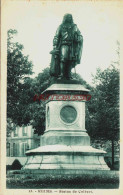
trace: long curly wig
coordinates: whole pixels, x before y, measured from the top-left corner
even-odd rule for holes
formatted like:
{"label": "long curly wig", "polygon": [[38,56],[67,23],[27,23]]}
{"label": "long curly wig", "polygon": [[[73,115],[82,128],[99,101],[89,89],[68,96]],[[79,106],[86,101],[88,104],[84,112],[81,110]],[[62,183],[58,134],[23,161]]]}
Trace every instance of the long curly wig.
{"label": "long curly wig", "polygon": [[64,15],[63,19],[62,24],[66,23],[66,20],[68,16],[71,16],[71,23],[73,23],[73,19],[72,14],[68,14],[68,13]]}

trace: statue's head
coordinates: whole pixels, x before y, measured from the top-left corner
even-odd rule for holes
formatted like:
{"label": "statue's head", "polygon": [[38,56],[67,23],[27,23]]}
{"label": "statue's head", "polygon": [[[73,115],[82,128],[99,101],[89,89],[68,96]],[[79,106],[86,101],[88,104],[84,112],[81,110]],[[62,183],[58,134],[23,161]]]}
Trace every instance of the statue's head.
{"label": "statue's head", "polygon": [[71,14],[65,14],[63,18],[63,23],[73,23],[73,18]]}

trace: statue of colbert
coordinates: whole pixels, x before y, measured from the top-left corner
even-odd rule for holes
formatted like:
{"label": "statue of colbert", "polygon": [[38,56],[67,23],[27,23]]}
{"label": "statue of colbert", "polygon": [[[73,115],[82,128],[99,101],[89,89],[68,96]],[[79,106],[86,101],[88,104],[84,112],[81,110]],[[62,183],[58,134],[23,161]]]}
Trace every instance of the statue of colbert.
{"label": "statue of colbert", "polygon": [[60,78],[64,78],[70,79],[71,77],[71,69],[75,67],[78,64],[80,64],[81,57],[82,53],[83,43],[83,38],[76,24],[74,24],[73,19],[71,14],[66,14],[63,19],[63,21],[61,25],[58,28],[54,37],[53,42],[53,49],[50,53],[52,54],[52,57],[50,67],[50,72],[51,76],[55,76]]}

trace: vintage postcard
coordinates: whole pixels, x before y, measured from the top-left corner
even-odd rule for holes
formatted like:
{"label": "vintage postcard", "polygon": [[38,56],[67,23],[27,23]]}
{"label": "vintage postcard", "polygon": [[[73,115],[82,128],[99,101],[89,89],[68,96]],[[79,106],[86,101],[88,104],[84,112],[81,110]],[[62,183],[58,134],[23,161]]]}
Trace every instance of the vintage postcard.
{"label": "vintage postcard", "polygon": [[39,194],[87,194],[102,195],[106,194],[119,195],[123,194],[122,175],[122,124],[122,118],[121,100],[123,95],[121,89],[123,75],[121,66],[122,62],[122,57],[123,29],[122,25],[123,17],[123,1],[110,1],[58,0],[2,0],[1,3],[1,155],[1,183],[0,194],[5,195],[10,194],[14,195]]}

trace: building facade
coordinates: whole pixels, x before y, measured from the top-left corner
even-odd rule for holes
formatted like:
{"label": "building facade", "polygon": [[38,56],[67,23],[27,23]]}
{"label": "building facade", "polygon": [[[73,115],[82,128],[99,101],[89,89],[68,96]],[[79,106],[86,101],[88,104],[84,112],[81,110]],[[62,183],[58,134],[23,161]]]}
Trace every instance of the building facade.
{"label": "building facade", "polygon": [[6,149],[7,161],[7,165],[11,165],[15,159],[18,159],[22,165],[25,163],[27,158],[26,157],[25,152],[28,150],[36,148],[40,146],[40,136],[39,136],[36,134],[34,134],[34,128],[33,130],[32,126],[21,126],[23,127],[16,126],[14,132],[13,130],[8,138],[7,136],[7,145]]}

